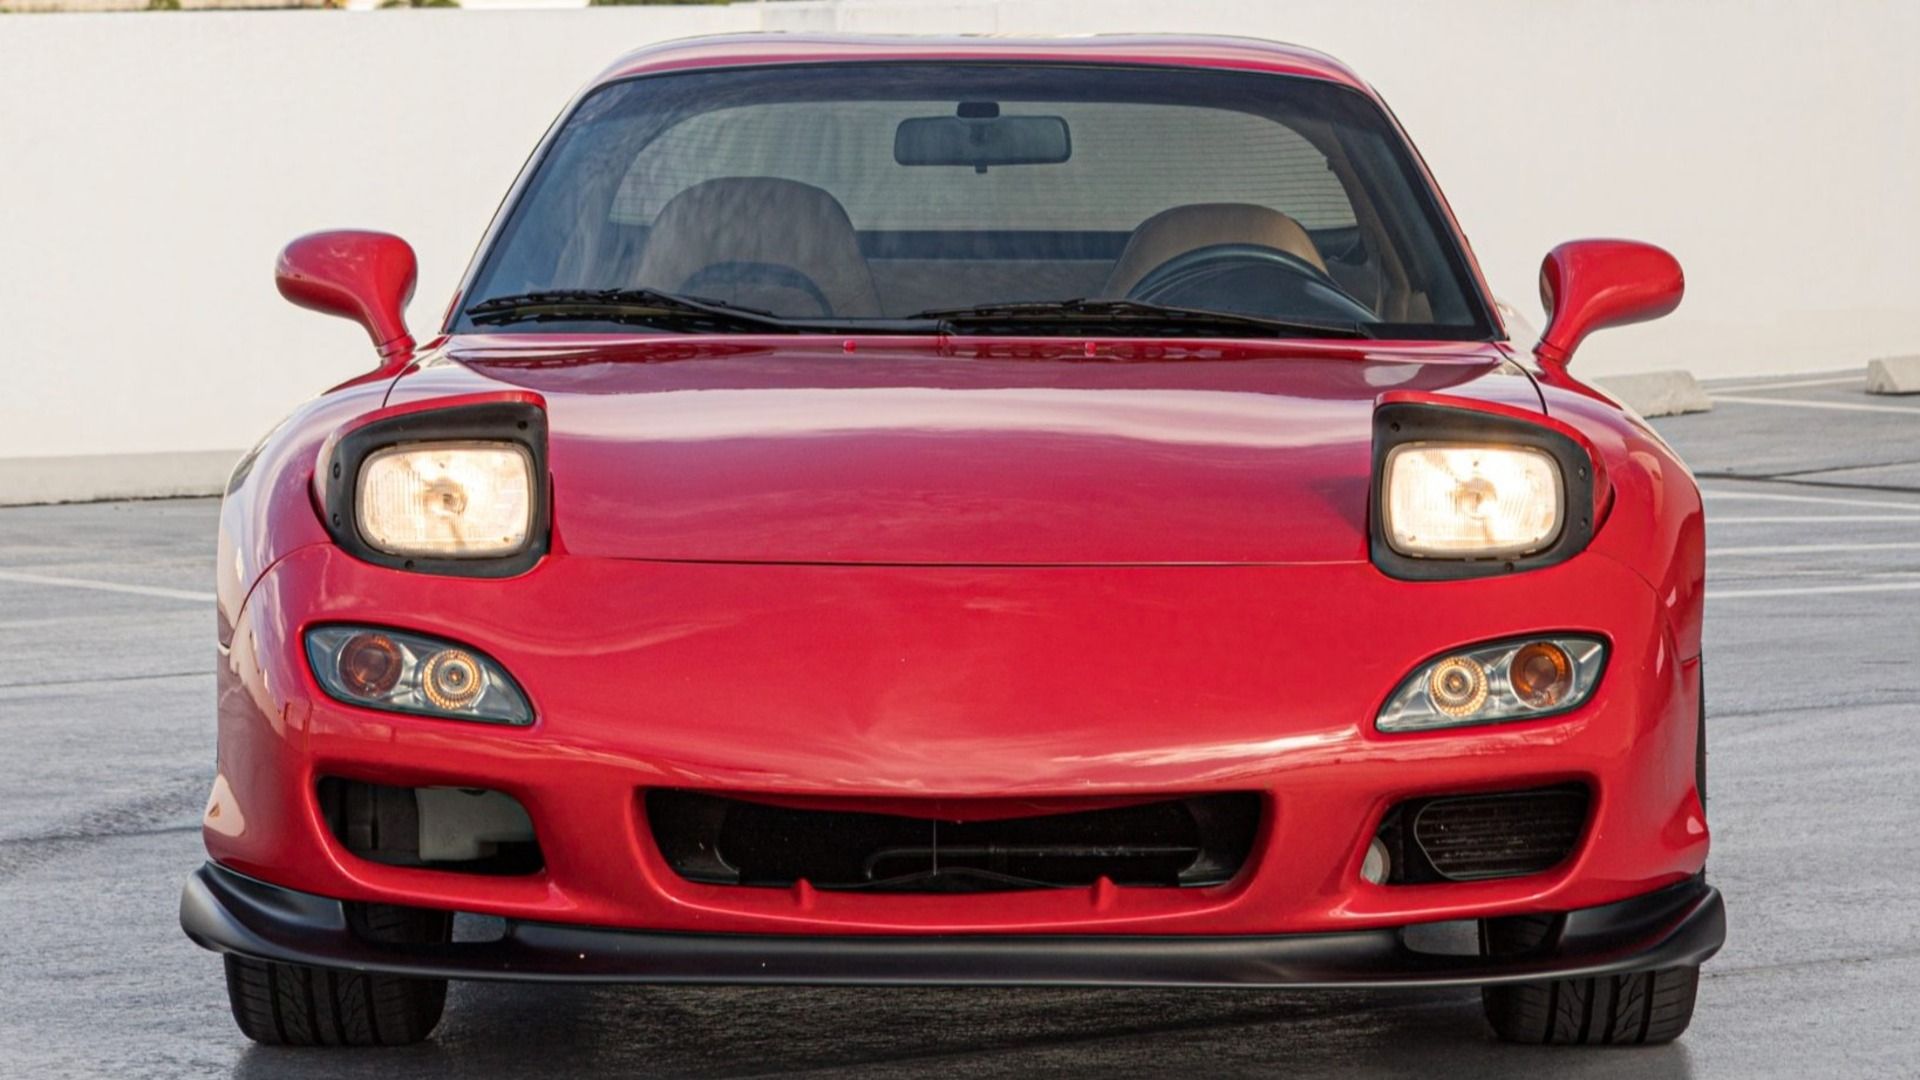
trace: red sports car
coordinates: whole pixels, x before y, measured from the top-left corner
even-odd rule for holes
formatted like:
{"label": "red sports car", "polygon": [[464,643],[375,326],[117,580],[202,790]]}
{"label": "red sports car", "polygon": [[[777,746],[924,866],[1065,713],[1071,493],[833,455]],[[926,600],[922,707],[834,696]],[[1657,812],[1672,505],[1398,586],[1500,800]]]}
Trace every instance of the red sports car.
{"label": "red sports car", "polygon": [[1345,66],[1306,49],[1231,39],[909,40],[744,36],[671,43],[624,57],[581,94],[530,159],[431,341],[405,330],[415,256],[392,235],[335,231],[298,239],[280,256],[278,285],[293,302],[359,321],[378,347],[378,368],[308,403],[243,460],[228,487],[219,533],[219,766],[181,919],[192,939],[224,954],[234,1016],[260,1042],[375,1044],[423,1039],[441,1016],[447,980],[1110,986],[1479,986],[1500,1037],[1535,1043],[1663,1043],[1689,1024],[1700,966],[1724,940],[1723,902],[1705,880],[1701,502],[1689,471],[1642,421],[1567,372],[1585,334],[1674,309],[1683,275],[1665,251],[1626,241],[1575,241],[1548,254],[1540,282],[1551,320],[1530,353],[1511,344],[1463,237],[1419,158],[1376,95]]}

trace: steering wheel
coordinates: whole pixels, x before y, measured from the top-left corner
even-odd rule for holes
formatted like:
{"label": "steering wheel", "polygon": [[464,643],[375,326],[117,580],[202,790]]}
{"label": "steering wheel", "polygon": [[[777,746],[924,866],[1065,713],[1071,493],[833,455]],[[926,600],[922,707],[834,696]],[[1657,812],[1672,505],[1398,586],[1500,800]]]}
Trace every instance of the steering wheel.
{"label": "steering wheel", "polygon": [[1125,299],[1267,317],[1314,316],[1373,322],[1378,318],[1371,309],[1340,287],[1326,272],[1296,254],[1264,245],[1233,243],[1196,248],[1170,258],[1147,273],[1129,291]]}

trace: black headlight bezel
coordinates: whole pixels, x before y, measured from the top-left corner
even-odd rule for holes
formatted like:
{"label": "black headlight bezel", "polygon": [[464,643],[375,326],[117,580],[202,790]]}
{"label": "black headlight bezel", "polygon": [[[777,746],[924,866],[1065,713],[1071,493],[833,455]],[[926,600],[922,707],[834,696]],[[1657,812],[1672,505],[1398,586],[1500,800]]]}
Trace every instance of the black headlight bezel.
{"label": "black headlight bezel", "polygon": [[[1401,401],[1381,403],[1373,413],[1371,485],[1368,522],[1370,557],[1375,567],[1394,579],[1409,581],[1446,581],[1487,577],[1547,567],[1566,561],[1587,548],[1594,534],[1595,479],[1593,463],[1586,449],[1572,437],[1537,422],[1500,413],[1422,402]],[[1386,464],[1392,449],[1414,443],[1474,443],[1503,445],[1541,451],[1553,459],[1561,472],[1560,532],[1553,542],[1541,550],[1523,556],[1457,557],[1407,555],[1393,547],[1386,533]]]}
{"label": "black headlight bezel", "polygon": [[[416,410],[377,418],[342,434],[333,444],[324,464],[323,522],[334,543],[357,558],[375,565],[415,572],[483,578],[511,577],[528,571],[549,552],[551,539],[550,481],[547,465],[548,425],[544,408],[534,403],[512,399]],[[379,451],[406,444],[461,441],[509,442],[525,449],[531,461],[531,517],[526,545],[511,554],[470,557],[430,557],[398,555],[370,544],[360,528],[357,513],[357,494],[360,471],[368,459]]]}

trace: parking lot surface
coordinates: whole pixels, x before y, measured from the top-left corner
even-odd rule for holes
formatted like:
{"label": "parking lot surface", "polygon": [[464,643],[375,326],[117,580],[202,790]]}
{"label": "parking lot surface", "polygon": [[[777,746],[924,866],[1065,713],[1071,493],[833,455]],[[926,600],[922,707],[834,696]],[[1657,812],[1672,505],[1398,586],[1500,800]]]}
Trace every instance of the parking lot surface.
{"label": "parking lot surface", "polygon": [[936,1070],[950,1076],[1143,1075],[1706,1077],[1920,1076],[1920,562],[1920,399],[1871,398],[1845,373],[1714,385],[1716,410],[1657,424],[1694,467],[1708,496],[1710,557],[1706,660],[1714,850],[1708,874],[1728,897],[1730,942],[1707,968],[1693,1030],[1674,1046],[1637,1050],[1536,1050],[1495,1044],[1472,991],[1409,993],[571,988],[456,983],[439,1036],[424,1046],[370,1053],[253,1048],[231,1025],[217,958],[188,944],[175,922],[180,884],[202,857],[197,821],[213,770],[213,499],[0,509],[0,1076],[321,1077],[385,1074],[427,1077],[885,1075]]}

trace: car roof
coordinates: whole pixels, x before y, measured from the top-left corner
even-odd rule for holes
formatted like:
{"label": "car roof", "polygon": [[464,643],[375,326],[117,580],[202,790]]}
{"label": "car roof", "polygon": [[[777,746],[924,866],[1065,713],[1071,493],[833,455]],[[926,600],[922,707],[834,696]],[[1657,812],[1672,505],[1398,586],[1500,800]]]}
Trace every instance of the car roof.
{"label": "car roof", "polygon": [[1372,93],[1352,70],[1330,56],[1307,48],[1246,37],[1189,35],[1094,35],[1074,37],[1007,38],[983,36],[918,36],[745,33],[681,39],[644,47],[621,57],[594,81],[595,86],[626,77],[666,71],[758,65],[933,60],[1096,63],[1246,70],[1316,78]]}

